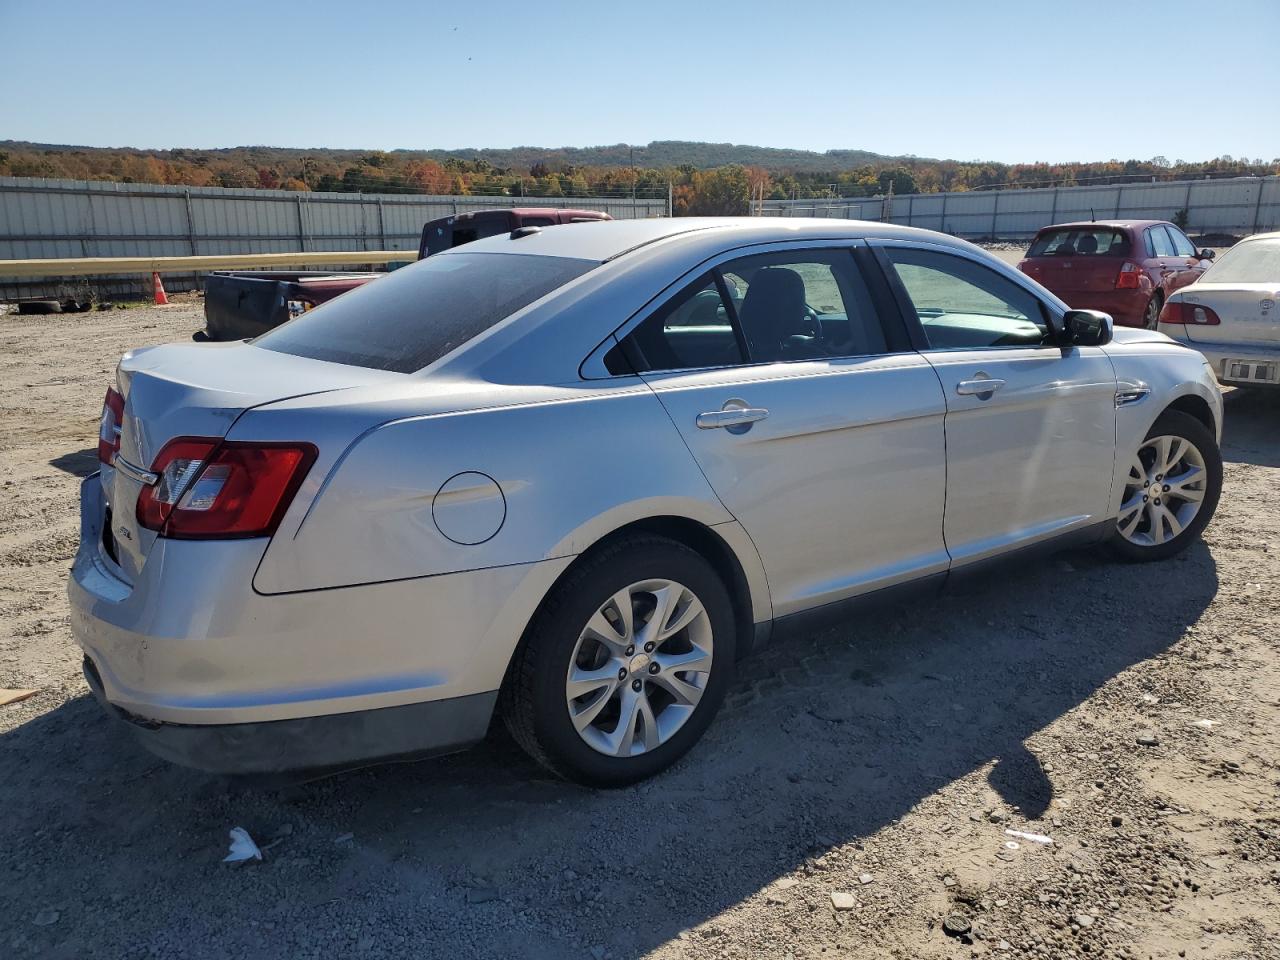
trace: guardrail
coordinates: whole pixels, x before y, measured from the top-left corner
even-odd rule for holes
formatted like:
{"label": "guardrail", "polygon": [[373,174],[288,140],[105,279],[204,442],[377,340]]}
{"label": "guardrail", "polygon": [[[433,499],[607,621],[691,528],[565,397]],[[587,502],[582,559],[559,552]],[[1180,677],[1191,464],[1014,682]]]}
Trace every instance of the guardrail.
{"label": "guardrail", "polygon": [[158,257],[109,257],[0,260],[0,278],[59,278],[93,276],[117,276],[158,273],[193,273],[214,270],[299,266],[357,265],[413,262],[417,259],[417,250],[397,251],[335,251],[230,255]]}

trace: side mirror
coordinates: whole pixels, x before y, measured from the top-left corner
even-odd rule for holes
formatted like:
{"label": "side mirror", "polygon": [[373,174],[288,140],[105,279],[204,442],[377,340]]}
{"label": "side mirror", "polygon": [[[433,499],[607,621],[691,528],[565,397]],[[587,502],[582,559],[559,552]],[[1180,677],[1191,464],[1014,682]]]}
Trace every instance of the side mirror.
{"label": "side mirror", "polygon": [[1213,260],[1216,255],[1215,251],[1206,247],[1200,251],[1197,256],[1202,260]]}
{"label": "side mirror", "polygon": [[1064,332],[1063,336],[1064,346],[1102,346],[1111,342],[1113,337],[1113,320],[1111,316],[1100,311],[1081,309],[1068,311],[1063,318]]}

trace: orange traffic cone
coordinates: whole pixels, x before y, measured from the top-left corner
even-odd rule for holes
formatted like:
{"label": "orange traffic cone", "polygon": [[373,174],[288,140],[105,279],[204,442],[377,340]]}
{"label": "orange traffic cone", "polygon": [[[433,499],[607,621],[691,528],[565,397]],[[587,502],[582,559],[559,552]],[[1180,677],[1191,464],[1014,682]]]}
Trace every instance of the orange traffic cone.
{"label": "orange traffic cone", "polygon": [[153,272],[152,277],[153,284],[154,302],[157,305],[168,305],[169,302],[158,272]]}

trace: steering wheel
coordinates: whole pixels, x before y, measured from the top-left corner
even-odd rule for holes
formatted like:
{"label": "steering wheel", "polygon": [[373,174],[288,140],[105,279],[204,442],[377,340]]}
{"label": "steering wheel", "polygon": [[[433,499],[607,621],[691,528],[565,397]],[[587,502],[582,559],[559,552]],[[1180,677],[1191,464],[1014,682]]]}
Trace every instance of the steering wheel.
{"label": "steering wheel", "polygon": [[804,313],[795,331],[784,337],[780,345],[782,352],[789,355],[810,356],[818,356],[823,352],[821,348],[824,342],[824,334],[822,324],[818,314],[806,304]]}

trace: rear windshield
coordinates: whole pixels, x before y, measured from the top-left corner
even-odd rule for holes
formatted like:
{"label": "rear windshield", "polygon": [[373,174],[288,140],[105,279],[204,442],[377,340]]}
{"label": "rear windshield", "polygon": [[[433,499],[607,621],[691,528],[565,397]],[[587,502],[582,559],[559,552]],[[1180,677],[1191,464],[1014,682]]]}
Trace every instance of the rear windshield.
{"label": "rear windshield", "polygon": [[1092,255],[1123,256],[1129,253],[1129,241],[1123,232],[1105,228],[1065,228],[1044,231],[1037,236],[1027,253],[1027,257],[1060,256],[1088,256]]}
{"label": "rear windshield", "polygon": [[1229,250],[1200,277],[1203,283],[1269,283],[1280,287],[1280,238],[1240,243]]}
{"label": "rear windshield", "polygon": [[416,372],[538,299],[592,269],[595,261],[519,254],[451,253],[426,259],[357,288],[253,340],[257,346],[287,354],[402,373]]}

